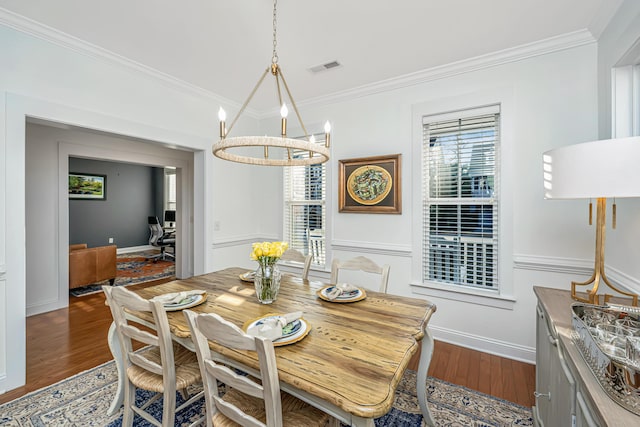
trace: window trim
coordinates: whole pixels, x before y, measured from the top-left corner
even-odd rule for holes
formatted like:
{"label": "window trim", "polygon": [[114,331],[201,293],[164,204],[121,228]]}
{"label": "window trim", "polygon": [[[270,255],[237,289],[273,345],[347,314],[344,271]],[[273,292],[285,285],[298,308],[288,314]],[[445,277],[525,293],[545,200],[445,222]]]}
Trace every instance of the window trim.
{"label": "window trim", "polygon": [[[496,270],[496,274],[492,276],[490,287],[485,287],[479,284],[467,284],[455,281],[433,281],[445,288],[453,287],[457,288],[462,287],[473,288],[483,291],[496,291],[500,289],[499,258],[501,249],[498,237],[501,221],[500,214],[501,195],[500,186],[501,182],[500,143],[501,137],[500,126],[501,108],[499,104],[473,107],[441,114],[423,116],[422,163],[420,170],[422,176],[421,185],[423,192],[421,200],[422,209],[423,225],[430,221],[431,215],[426,215],[424,202],[441,206],[457,207],[461,209],[465,206],[491,206],[494,213],[492,224],[492,238],[483,237],[483,240],[492,240],[492,251],[498,255],[491,263]],[[424,188],[424,184],[431,185],[429,166],[430,162],[423,156],[428,155],[425,145],[425,125],[437,125],[434,131],[435,135],[441,134],[439,130],[443,124],[449,124],[458,123],[456,134],[459,130],[460,120],[469,120],[477,124],[478,119],[482,119],[484,125],[490,121],[494,123],[495,135],[492,146],[494,158],[494,196],[488,198],[464,197],[459,193],[462,189],[462,176],[459,169],[455,179],[458,190],[457,197],[436,196],[430,196],[430,188]],[[428,250],[423,242],[422,252],[423,256],[423,280],[426,272],[425,259],[426,254],[432,256],[432,243],[428,245]],[[469,244],[473,240],[464,235],[457,235],[457,241],[462,243],[466,240]],[[429,238],[443,238],[439,231],[434,234],[428,232]],[[458,233],[462,233],[459,220],[457,226]],[[458,139],[456,145],[456,151],[460,148]],[[423,237],[427,234],[426,230],[422,229]],[[439,269],[435,274],[446,272]],[[437,256],[439,251],[434,251],[433,256]],[[473,265],[477,263],[474,255]],[[428,170],[429,176],[424,175]],[[484,141],[481,146],[484,150]],[[499,120],[495,120],[497,115]]]}
{"label": "window trim", "polygon": [[[324,223],[324,265],[316,264],[312,262],[309,271],[326,272],[331,264],[331,255],[330,234],[332,218],[332,198],[333,190],[331,176],[332,174],[331,161],[324,162],[325,172],[324,180],[325,182],[325,191],[323,204],[325,212]],[[285,172],[283,169],[282,176],[282,202],[281,206],[282,212],[282,236],[283,240],[287,238],[285,235],[288,225],[286,221],[287,215],[286,210],[289,206],[285,192],[286,190],[285,186],[286,182]],[[323,124],[318,123],[309,127],[310,132],[309,135],[315,135],[317,141],[324,140],[324,131]],[[290,130],[289,134],[304,134],[301,130],[296,131]],[[335,128],[332,132],[332,139],[335,140]],[[291,263],[286,264],[295,268],[297,266]],[[331,156],[332,148],[329,148]],[[298,203],[294,201],[293,204]]]}
{"label": "window trim", "polygon": [[[516,302],[513,267],[513,181],[514,173],[513,126],[514,99],[513,88],[506,86],[502,87],[490,87],[480,91],[451,97],[436,99],[422,103],[412,105],[412,169],[417,172],[412,174],[412,220],[413,236],[412,245],[413,253],[411,265],[411,287],[414,294],[450,299],[501,308],[509,308]],[[500,227],[498,233],[498,239],[500,250],[498,256],[498,276],[499,290],[474,289],[464,286],[444,286],[437,282],[422,281],[422,239],[423,233],[422,202],[422,168],[423,116],[435,115],[499,103],[501,112],[499,155],[501,159],[499,176],[501,193],[499,207]]]}

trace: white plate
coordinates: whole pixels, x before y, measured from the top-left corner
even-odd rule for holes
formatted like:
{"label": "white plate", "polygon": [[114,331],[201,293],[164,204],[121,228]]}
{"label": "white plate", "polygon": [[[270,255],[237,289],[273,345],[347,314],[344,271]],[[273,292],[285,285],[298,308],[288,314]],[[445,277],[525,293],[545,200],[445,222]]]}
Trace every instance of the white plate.
{"label": "white plate", "polygon": [[[309,326],[306,320],[301,318],[297,320],[299,320],[301,324],[299,329],[294,333],[290,335],[286,336],[273,340],[273,345],[277,347],[277,346],[281,346],[294,343],[301,340],[303,338],[309,333]],[[255,320],[251,322],[244,328],[245,332],[250,328],[259,323],[263,321],[265,317]],[[270,317],[272,316],[265,316]]]}
{"label": "white plate", "polygon": [[192,307],[200,304],[206,300],[206,294],[194,294],[196,295],[191,295],[184,300],[187,300],[178,304],[165,304],[164,306],[166,311],[175,311],[184,309]]}
{"label": "white plate", "polygon": [[255,271],[249,271],[244,273],[239,275],[239,276],[242,281],[254,283]]}
{"label": "white plate", "polygon": [[335,287],[332,285],[325,287],[318,291],[318,296],[323,299],[330,302],[354,302],[359,301],[367,297],[362,289],[358,288],[357,287],[357,291],[352,291],[346,295],[341,295],[334,299],[333,300],[329,298],[328,293]]}

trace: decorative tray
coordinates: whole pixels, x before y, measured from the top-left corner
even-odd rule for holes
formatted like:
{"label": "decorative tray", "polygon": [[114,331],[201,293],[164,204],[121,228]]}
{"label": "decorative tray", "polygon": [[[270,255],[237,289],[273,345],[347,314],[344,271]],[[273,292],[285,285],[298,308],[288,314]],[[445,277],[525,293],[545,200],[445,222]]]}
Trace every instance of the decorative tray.
{"label": "decorative tray", "polygon": [[572,338],[590,369],[604,390],[612,400],[633,413],[640,415],[640,355],[638,351],[640,344],[640,308],[610,304],[605,306],[577,303],[573,303],[572,308],[572,321],[573,331]]}

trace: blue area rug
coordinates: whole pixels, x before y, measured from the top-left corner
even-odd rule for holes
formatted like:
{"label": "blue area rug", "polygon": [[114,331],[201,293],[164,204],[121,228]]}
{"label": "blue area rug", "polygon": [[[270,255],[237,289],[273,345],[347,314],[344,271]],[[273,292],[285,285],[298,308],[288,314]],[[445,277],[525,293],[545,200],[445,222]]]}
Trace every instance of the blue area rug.
{"label": "blue area rug", "polygon": [[[117,385],[117,374],[115,365],[112,361],[34,392],[0,406],[0,425],[21,427],[64,426],[120,426],[122,422],[122,409],[111,417],[106,414]],[[505,427],[533,425],[531,409],[524,407],[433,378],[428,378],[428,402],[437,426]],[[397,390],[394,406],[389,413],[375,420],[376,427],[424,427],[416,397],[415,372],[408,370]],[[205,411],[203,398],[177,414],[175,426],[185,426],[200,418]],[[161,400],[152,405],[152,411],[159,419],[162,413]],[[149,426],[146,421],[136,416],[134,423],[135,427]],[[149,394],[139,391],[137,397],[140,402],[148,400]],[[177,399],[179,403],[184,402],[178,392]],[[199,389],[193,388],[190,393],[195,393]]]}

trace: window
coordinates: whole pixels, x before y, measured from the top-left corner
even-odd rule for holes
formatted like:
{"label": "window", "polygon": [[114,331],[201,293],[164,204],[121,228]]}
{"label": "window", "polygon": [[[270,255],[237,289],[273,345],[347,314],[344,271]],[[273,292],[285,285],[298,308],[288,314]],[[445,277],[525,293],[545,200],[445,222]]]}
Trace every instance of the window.
{"label": "window", "polygon": [[499,105],[423,117],[422,169],[423,173],[423,237],[422,280],[485,289],[498,289],[498,169],[498,153],[500,121]]}
{"label": "window", "polygon": [[165,196],[164,194],[165,203],[164,210],[171,210],[175,211],[177,206],[176,189],[176,168],[164,168],[165,178]]}
{"label": "window", "polygon": [[[326,211],[325,203],[326,191],[326,163],[315,165],[284,167],[284,238],[289,244],[291,248],[296,249],[305,254],[313,254],[313,264],[324,268],[326,262],[325,245]],[[308,157],[309,153],[305,151],[295,150],[291,155],[296,158],[303,158]],[[324,134],[315,135],[317,143],[324,143]]]}

